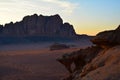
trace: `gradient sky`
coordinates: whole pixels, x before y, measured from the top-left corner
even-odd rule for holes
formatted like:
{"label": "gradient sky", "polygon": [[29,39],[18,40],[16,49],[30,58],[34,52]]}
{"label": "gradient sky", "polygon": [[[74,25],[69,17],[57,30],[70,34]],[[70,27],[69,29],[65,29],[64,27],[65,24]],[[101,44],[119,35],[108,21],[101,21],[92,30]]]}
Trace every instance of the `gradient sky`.
{"label": "gradient sky", "polygon": [[64,22],[68,22],[72,24],[74,26],[75,30],[78,34],[83,34],[94,35],[98,33],[100,31],[112,29],[115,29],[120,23],[120,0],[0,0],[0,24],[4,24],[3,25],[12,21],[14,22],[22,20],[23,17],[27,15],[31,15],[35,13],[39,14],[48,15],[60,14],[60,15],[64,21]]}

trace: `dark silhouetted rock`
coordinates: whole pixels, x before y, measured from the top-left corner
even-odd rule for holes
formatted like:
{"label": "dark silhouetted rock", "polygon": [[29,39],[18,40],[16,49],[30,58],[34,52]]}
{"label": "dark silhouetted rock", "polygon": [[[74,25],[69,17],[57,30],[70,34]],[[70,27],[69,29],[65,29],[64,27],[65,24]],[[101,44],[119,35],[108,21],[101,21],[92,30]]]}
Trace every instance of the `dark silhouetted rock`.
{"label": "dark silhouetted rock", "polygon": [[61,28],[61,30],[60,34],[66,36],[75,36],[75,29],[74,31],[73,26],[68,23],[64,23]]}
{"label": "dark silhouetted rock", "polygon": [[50,46],[50,50],[58,50],[70,48],[68,45],[57,43],[54,44]]}
{"label": "dark silhouetted rock", "polygon": [[96,35],[92,40],[93,43],[98,45],[101,46],[99,45],[104,46],[109,46],[107,47],[111,46],[118,45],[120,44],[120,26],[115,30],[113,30],[101,32]]}
{"label": "dark silhouetted rock", "polygon": [[117,29],[115,30],[120,30],[120,24]]}
{"label": "dark silhouetted rock", "polygon": [[3,25],[0,25],[0,34],[2,34],[3,29]]}
{"label": "dark silhouetted rock", "polygon": [[76,36],[75,29],[74,31],[73,26],[68,23],[63,23],[63,21],[59,15],[58,14],[56,15],[50,16],[46,16],[34,14],[34,15],[29,16],[25,16],[22,21],[14,23],[13,22],[6,24],[5,25],[2,30],[1,28],[0,31],[3,35],[12,36],[56,36],[60,37],[58,36],[63,37],[72,37]]}

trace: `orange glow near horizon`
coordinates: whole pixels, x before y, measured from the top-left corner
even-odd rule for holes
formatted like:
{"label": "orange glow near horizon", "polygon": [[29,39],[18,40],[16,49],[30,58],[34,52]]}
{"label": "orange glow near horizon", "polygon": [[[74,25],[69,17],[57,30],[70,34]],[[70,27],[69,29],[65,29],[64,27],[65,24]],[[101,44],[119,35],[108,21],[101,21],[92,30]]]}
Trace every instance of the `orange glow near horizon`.
{"label": "orange glow near horizon", "polygon": [[77,34],[81,34],[96,35],[98,32],[106,30],[115,29],[120,23],[120,4],[119,6],[120,0],[89,0],[91,1],[85,0],[0,0],[0,20],[0,24],[3,24],[8,23],[12,21],[14,22],[22,20],[23,17],[27,15],[32,15],[35,13],[39,15],[42,14],[42,15],[46,15],[51,16],[49,15],[59,14],[63,20],[64,22],[68,22],[73,25],[75,30]]}
{"label": "orange glow near horizon", "polygon": [[[79,27],[75,27],[75,30],[77,34],[87,34],[87,35],[90,35],[93,36],[99,33],[99,32],[106,31],[106,30],[113,30],[116,29],[118,27],[118,25],[112,25],[110,26],[110,25],[101,25],[101,28],[97,28],[97,27],[100,27],[100,26],[98,26],[97,25],[93,27],[93,26],[89,26],[89,27],[87,25],[84,24],[84,25],[80,25],[79,24],[74,26],[79,26]],[[84,26],[84,27],[81,26]],[[86,27],[86,28],[83,28]]]}

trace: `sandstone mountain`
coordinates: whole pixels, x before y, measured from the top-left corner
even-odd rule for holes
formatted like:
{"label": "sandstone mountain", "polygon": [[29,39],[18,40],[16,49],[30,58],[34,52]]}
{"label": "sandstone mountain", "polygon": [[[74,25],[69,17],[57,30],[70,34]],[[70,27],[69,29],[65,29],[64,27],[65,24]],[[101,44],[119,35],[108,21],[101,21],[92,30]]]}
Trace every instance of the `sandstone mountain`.
{"label": "sandstone mountain", "polygon": [[82,38],[86,39],[90,41],[89,36],[85,35],[80,35],[76,34],[76,33],[72,25],[66,22],[64,24],[62,19],[57,13],[56,15],[46,16],[34,14],[35,15],[25,16],[21,21],[17,22],[13,23],[13,22],[8,23],[3,26],[4,25],[0,25],[0,44],[14,44],[19,43],[19,44],[23,43],[23,44],[29,43],[33,43],[44,42],[42,41],[47,42],[67,42],[78,40]]}
{"label": "sandstone mountain", "polygon": [[25,16],[22,21],[14,23],[13,22],[3,25],[5,26],[1,25],[0,26],[0,35],[3,36],[3,35],[6,36],[53,36],[68,37],[74,37],[76,34],[74,28],[73,30],[73,26],[68,23],[63,23],[63,20],[62,19],[58,14],[50,16],[46,16],[34,14],[34,15],[29,16]]}
{"label": "sandstone mountain", "polygon": [[[120,25],[117,29],[108,31],[101,32],[96,35],[91,41],[96,45],[94,46],[92,46],[85,49],[80,49],[79,51],[73,52],[72,53],[63,55],[61,58],[57,59],[61,64],[63,64],[70,73],[69,77],[68,77],[63,80],[120,80],[120,35]],[[73,63],[75,67],[74,69],[71,67]]]}

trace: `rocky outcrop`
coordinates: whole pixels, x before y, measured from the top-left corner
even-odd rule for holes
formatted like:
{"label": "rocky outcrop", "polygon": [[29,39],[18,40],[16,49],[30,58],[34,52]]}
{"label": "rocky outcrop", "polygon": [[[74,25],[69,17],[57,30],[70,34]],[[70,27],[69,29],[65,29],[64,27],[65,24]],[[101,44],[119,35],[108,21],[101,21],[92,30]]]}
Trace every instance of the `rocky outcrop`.
{"label": "rocky outcrop", "polygon": [[71,48],[69,46],[65,44],[55,43],[51,45],[50,48],[51,51],[55,50],[59,50]]}
{"label": "rocky outcrop", "polygon": [[119,73],[120,75],[120,58],[119,60],[120,54],[120,46],[116,46],[111,48],[110,48],[101,52],[100,51],[97,57],[96,55],[95,59],[94,57],[92,61],[84,66],[81,73],[75,74],[74,78],[72,79],[75,80],[119,80],[120,78]]}
{"label": "rocky outcrop", "polygon": [[101,32],[96,35],[92,40],[93,43],[98,45],[101,46],[99,45],[104,46],[109,46],[120,45],[120,26],[115,30],[113,30]]}
{"label": "rocky outcrop", "polygon": [[[80,49],[79,51],[73,52],[72,53],[63,55],[62,57],[57,59],[57,61],[58,61],[63,64],[70,73],[72,73],[77,70],[81,71],[84,65],[90,62],[98,53],[98,52],[102,50],[102,48],[95,46],[91,46],[93,47],[89,47],[85,49]],[[75,66],[75,67],[73,70],[71,66],[72,66],[73,63]]]}
{"label": "rocky outcrop", "polygon": [[[120,47],[120,29],[120,25],[117,29],[108,31],[101,32],[96,35],[91,41],[95,44],[97,45],[93,47],[93,46],[90,47],[85,49],[81,49],[78,51],[68,54],[63,55],[63,57],[57,60],[65,66],[70,73],[69,77],[68,77],[63,80],[119,80],[120,78]],[[75,68],[72,72],[71,64],[73,63],[75,64]]]}
{"label": "rocky outcrop", "polygon": [[0,25],[0,35],[15,36],[35,36],[33,35],[38,36],[53,36],[68,37],[74,37],[76,34],[74,28],[73,30],[73,26],[68,23],[63,23],[63,21],[59,15],[58,14],[56,15],[50,16],[46,16],[34,14],[34,15],[24,17],[22,21],[14,23],[12,22],[4,25],[6,26],[2,27]]}

